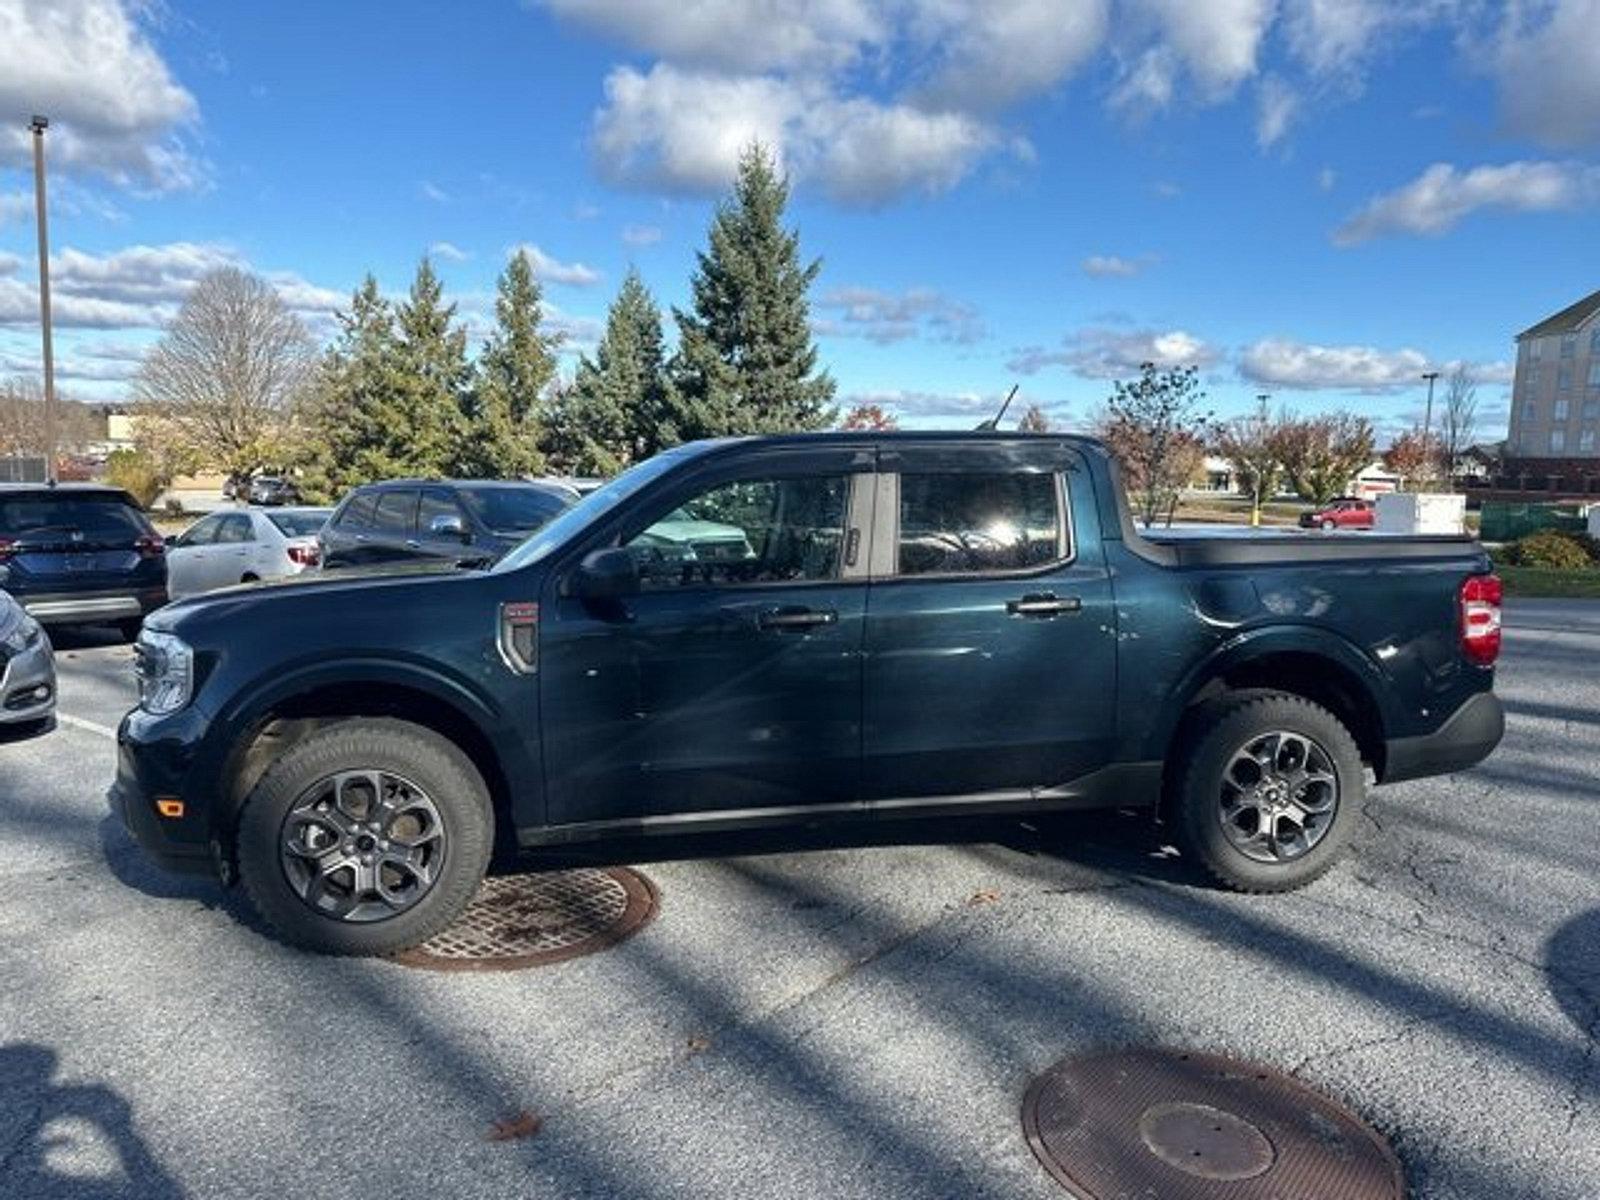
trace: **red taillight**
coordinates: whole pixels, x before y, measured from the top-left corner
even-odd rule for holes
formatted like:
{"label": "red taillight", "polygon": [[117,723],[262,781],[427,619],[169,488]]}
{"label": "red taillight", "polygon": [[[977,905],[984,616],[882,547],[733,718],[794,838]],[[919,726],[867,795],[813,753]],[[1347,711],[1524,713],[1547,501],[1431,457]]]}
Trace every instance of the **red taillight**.
{"label": "red taillight", "polygon": [[1503,584],[1498,576],[1490,574],[1469,577],[1462,583],[1459,593],[1460,623],[1460,640],[1463,653],[1468,660],[1478,665],[1489,666],[1496,661],[1501,647]]}
{"label": "red taillight", "polygon": [[0,563],[9,561],[16,553],[18,549],[18,542],[12,539],[0,538]]}
{"label": "red taillight", "polygon": [[135,543],[135,547],[140,557],[144,559],[158,558],[164,555],[165,547],[164,539],[158,535],[151,534],[139,537]]}
{"label": "red taillight", "polygon": [[286,548],[290,560],[299,565],[308,567],[317,565],[320,560],[319,548],[315,545],[291,545]]}

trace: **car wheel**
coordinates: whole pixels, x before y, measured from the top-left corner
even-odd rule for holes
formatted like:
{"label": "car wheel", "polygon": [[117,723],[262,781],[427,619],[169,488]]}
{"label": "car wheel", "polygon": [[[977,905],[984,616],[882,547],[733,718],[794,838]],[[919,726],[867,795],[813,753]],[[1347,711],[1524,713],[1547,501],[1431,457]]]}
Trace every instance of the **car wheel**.
{"label": "car wheel", "polygon": [[1325,531],[1330,531],[1337,528],[1337,523],[1331,519],[1323,519],[1320,524],[1320,528]]}
{"label": "car wheel", "polygon": [[326,727],[292,746],[266,770],[247,798],[239,823],[237,850],[240,879],[254,907],[285,941],[316,952],[347,955],[381,955],[409,948],[441,932],[463,912],[484,876],[493,842],[493,812],[483,778],[455,745],[429,729],[399,720],[352,718]]}
{"label": "car wheel", "polygon": [[1301,696],[1254,690],[1224,699],[1210,707],[1189,744],[1180,778],[1176,817],[1180,848],[1225,886],[1243,892],[1282,892],[1303,886],[1326,872],[1346,848],[1364,805],[1365,780],[1359,749],[1345,726],[1329,711]]}

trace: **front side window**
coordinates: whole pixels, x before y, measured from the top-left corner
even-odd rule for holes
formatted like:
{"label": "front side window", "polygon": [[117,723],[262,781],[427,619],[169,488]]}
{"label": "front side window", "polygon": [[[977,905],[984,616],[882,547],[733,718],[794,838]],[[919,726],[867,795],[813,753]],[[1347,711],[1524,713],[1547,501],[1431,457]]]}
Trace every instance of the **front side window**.
{"label": "front side window", "polygon": [[213,515],[200,520],[181,536],[180,541],[183,546],[211,545],[216,540],[218,531],[223,523],[224,517],[220,515]]}
{"label": "front side window", "polygon": [[898,553],[898,572],[901,576],[982,573],[1024,570],[1048,564],[1061,556],[1061,524],[1055,475],[1043,473],[964,473],[956,474],[901,474]]}
{"label": "front side window", "polygon": [[253,542],[255,538],[250,518],[243,514],[235,514],[224,517],[215,539],[219,543],[230,543],[235,544]]}
{"label": "front side window", "polygon": [[413,530],[419,492],[411,489],[398,489],[383,492],[378,499],[374,521],[375,528],[380,532],[392,534],[410,534]]}
{"label": "front side window", "polygon": [[339,529],[356,530],[371,528],[373,524],[377,497],[373,492],[355,493],[338,514],[336,525]]}
{"label": "front side window", "polygon": [[722,483],[680,504],[624,543],[633,555],[645,590],[692,586],[717,586],[829,580],[839,575],[849,480],[844,476],[817,476]]}

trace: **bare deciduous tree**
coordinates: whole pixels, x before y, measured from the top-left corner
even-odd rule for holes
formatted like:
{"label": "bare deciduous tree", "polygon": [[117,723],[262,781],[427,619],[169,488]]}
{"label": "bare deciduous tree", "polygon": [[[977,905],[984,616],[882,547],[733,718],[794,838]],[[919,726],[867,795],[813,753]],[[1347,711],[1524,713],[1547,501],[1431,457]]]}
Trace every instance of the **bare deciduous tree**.
{"label": "bare deciduous tree", "polygon": [[1019,432],[1032,433],[1050,433],[1051,425],[1048,415],[1038,403],[1029,405],[1020,418],[1017,427]]}
{"label": "bare deciduous tree", "polygon": [[1236,475],[1239,488],[1252,499],[1251,525],[1259,525],[1262,501],[1275,495],[1281,484],[1283,469],[1278,434],[1287,417],[1281,417],[1276,421],[1271,417],[1265,399],[1256,412],[1235,418],[1219,426],[1216,431],[1215,442],[1217,453],[1229,461]]}
{"label": "bare deciduous tree", "polygon": [[310,379],[317,352],[306,328],[264,279],[229,266],[206,274],[196,285],[160,341],[146,356],[133,387],[140,423],[139,442],[170,471],[210,466],[239,481],[287,459],[293,404]]}
{"label": "bare deciduous tree", "polygon": [[1477,392],[1476,382],[1465,365],[1459,365],[1452,373],[1447,381],[1439,440],[1443,459],[1442,470],[1443,478],[1453,483],[1456,473],[1457,458],[1471,446],[1476,426]]}
{"label": "bare deciduous tree", "polygon": [[1120,464],[1137,513],[1146,526],[1151,525],[1160,511],[1172,509],[1180,492],[1203,463],[1205,434],[1211,415],[1198,407],[1205,397],[1198,387],[1198,370],[1192,366],[1160,370],[1152,363],[1143,363],[1139,379],[1132,382],[1117,381],[1096,430]]}
{"label": "bare deciduous tree", "polygon": [[[37,379],[25,376],[15,376],[0,384],[0,455],[44,455],[46,447],[43,390]],[[55,416],[57,453],[81,451],[90,443],[105,436],[105,421],[103,413],[89,406],[57,395]]]}

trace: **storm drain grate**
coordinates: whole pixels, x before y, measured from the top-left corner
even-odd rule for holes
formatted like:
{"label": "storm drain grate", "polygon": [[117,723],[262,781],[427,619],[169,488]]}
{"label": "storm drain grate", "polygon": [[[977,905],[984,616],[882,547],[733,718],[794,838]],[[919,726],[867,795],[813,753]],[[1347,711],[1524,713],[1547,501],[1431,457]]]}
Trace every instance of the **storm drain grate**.
{"label": "storm drain grate", "polygon": [[1186,1200],[1403,1200],[1404,1184],[1399,1162],[1385,1141],[1354,1114],[1278,1071],[1217,1056],[1147,1048],[1134,1048],[1065,1059],[1032,1084],[1022,1107],[1024,1130],[1033,1152],[1054,1178],[1082,1200],[1140,1197]]}
{"label": "storm drain grate", "polygon": [[437,970],[504,971],[558,962],[610,947],[627,938],[655,914],[658,898],[655,887],[642,875],[625,867],[589,868],[488,878],[459,920],[431,940],[395,956],[403,965]]}

